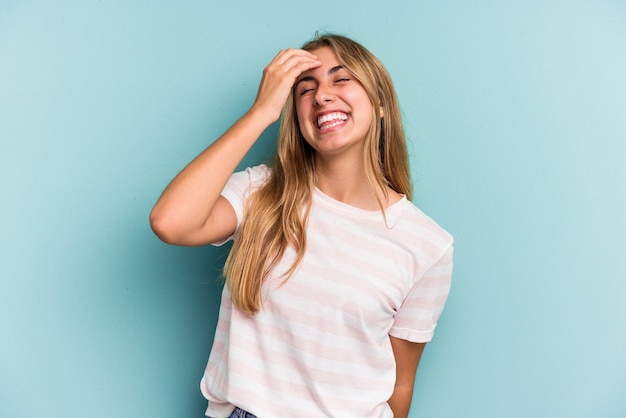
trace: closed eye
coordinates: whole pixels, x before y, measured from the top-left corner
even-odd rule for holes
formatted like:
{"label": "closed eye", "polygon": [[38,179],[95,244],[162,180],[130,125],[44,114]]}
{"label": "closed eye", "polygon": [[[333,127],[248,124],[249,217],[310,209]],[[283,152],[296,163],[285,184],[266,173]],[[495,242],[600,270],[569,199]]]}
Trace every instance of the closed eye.
{"label": "closed eye", "polygon": [[299,95],[302,96],[309,92],[313,91],[313,88],[311,87],[307,87],[309,88],[304,88],[299,91]]}

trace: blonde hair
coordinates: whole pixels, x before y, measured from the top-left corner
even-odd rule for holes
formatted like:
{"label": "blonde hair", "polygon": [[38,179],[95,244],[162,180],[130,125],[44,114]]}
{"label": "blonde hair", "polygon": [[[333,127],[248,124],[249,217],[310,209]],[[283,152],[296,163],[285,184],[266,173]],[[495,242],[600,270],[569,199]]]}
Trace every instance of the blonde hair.
{"label": "blonde hair", "polygon": [[[286,281],[300,264],[306,249],[306,228],[315,181],[314,176],[314,151],[304,140],[300,131],[292,91],[283,109],[278,136],[277,153],[271,175],[267,183],[251,196],[246,206],[246,215],[243,220],[225,266],[226,283],[233,303],[247,314],[254,315],[262,306],[262,284],[281,259],[288,247],[292,247],[296,254],[295,261],[283,276]],[[412,196],[407,150],[397,98],[391,78],[382,63],[362,45],[342,35],[326,34],[317,37],[302,47],[309,52],[324,47],[331,47],[340,62],[364,88],[373,106],[372,124],[365,139],[364,159],[367,179],[374,192],[384,217],[384,202],[388,197],[388,188],[405,195],[410,200]]]}

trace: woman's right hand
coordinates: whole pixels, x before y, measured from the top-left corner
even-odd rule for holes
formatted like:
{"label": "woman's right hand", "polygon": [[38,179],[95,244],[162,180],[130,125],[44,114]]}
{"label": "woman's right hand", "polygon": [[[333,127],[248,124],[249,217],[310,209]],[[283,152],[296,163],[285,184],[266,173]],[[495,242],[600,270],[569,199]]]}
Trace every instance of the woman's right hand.
{"label": "woman's right hand", "polygon": [[272,122],[278,120],[283,107],[298,76],[303,72],[320,66],[322,64],[313,53],[300,49],[286,49],[279,52],[264,70],[257,95],[251,110],[259,110],[265,113]]}
{"label": "woman's right hand", "polygon": [[266,128],[278,119],[295,81],[302,72],[315,68],[321,64],[313,54],[299,49],[288,49],[279,52],[265,69],[256,99],[250,110],[176,176],[167,187],[155,205],[150,216],[150,222],[155,234],[165,242],[180,245],[200,245],[222,241],[235,231],[237,220],[233,207],[220,194],[232,173],[248,151]]}

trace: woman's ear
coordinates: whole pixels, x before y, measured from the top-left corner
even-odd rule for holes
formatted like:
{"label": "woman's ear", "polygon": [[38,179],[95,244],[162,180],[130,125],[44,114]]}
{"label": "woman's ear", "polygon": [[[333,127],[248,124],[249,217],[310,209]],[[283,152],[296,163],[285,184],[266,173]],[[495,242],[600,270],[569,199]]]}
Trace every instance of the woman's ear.
{"label": "woman's ear", "polygon": [[382,105],[380,108],[380,117],[383,118],[384,116],[384,111]]}

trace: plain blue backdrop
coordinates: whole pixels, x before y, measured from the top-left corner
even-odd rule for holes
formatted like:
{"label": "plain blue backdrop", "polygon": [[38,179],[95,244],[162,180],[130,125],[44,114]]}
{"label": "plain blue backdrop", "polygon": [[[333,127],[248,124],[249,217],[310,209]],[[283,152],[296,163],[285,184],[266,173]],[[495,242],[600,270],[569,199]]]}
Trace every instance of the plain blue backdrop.
{"label": "plain blue backdrop", "polygon": [[[428,345],[419,369],[411,417],[545,418],[617,418],[626,416],[626,186],[626,3],[618,0],[454,1],[263,2],[251,1],[57,1],[3,0],[0,11],[0,418],[201,417],[205,408],[198,385],[211,346],[220,292],[219,274],[228,249],[170,247],[158,241],[149,230],[148,212],[169,180],[248,108],[254,98],[262,69],[279,49],[301,45],[318,30],[335,31],[358,39],[382,59],[393,76],[399,94],[410,145],[416,202],[456,237],[456,260],[453,289],[433,342]],[[272,155],[275,126],[267,131],[242,165],[257,163]]]}

